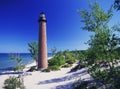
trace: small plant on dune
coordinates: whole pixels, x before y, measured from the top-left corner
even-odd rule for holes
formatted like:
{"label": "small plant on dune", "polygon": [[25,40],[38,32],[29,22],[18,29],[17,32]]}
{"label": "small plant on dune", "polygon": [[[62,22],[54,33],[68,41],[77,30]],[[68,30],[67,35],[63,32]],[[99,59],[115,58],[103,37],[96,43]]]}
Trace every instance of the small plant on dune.
{"label": "small plant on dune", "polygon": [[17,65],[14,67],[14,71],[22,72],[25,67],[26,66],[21,64],[22,60],[22,57],[21,59],[20,54],[15,54],[11,53],[10,56],[11,59],[15,61],[16,61]]}
{"label": "small plant on dune", "polygon": [[75,63],[75,57],[73,53],[68,50],[65,50],[63,53],[64,58],[66,63],[71,64]]}
{"label": "small plant on dune", "polygon": [[55,71],[60,70],[60,66],[55,65],[53,66],[49,66],[48,69],[52,71]]}
{"label": "small plant on dune", "polygon": [[14,67],[14,71],[19,71],[17,70],[23,71],[23,70],[25,67],[25,65],[18,65]]}
{"label": "small plant on dune", "polygon": [[51,70],[60,70],[61,67],[71,67],[74,62],[75,64],[76,59],[74,53],[73,53],[68,50],[66,50],[62,52],[63,51],[61,51],[57,53],[56,54],[54,57],[49,60],[48,61],[48,66],[50,67],[47,67]]}
{"label": "small plant on dune", "polygon": [[9,78],[5,80],[3,89],[26,89],[22,81],[16,77],[14,76],[10,76]]}
{"label": "small plant on dune", "polygon": [[65,64],[65,61],[63,56],[55,56],[55,57],[49,60],[48,59],[49,66],[54,66],[55,65],[60,66]]}
{"label": "small plant on dune", "polygon": [[32,43],[28,43],[30,54],[31,52],[31,57],[34,58],[32,59],[36,61],[36,65],[37,65],[38,57],[38,43],[36,42],[30,42]]}
{"label": "small plant on dune", "polygon": [[63,56],[61,55],[57,56],[56,56],[49,60],[48,61],[48,65],[50,66],[47,68],[53,71],[60,70],[60,67],[65,64],[65,61]]}

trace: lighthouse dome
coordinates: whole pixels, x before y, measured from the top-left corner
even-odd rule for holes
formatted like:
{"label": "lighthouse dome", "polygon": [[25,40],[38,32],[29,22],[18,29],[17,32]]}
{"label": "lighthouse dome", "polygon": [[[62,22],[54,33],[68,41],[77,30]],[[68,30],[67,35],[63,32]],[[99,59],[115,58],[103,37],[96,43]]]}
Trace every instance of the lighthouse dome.
{"label": "lighthouse dome", "polygon": [[43,11],[40,15],[41,18],[45,18],[45,15]]}

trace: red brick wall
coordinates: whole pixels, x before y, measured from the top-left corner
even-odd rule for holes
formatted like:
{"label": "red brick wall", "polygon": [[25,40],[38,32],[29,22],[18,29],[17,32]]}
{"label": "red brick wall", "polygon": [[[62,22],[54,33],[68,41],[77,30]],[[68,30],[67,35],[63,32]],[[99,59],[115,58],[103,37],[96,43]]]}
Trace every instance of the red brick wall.
{"label": "red brick wall", "polygon": [[[39,25],[39,45],[38,58],[38,69],[44,69],[48,67],[47,54],[47,41],[46,37],[47,39],[46,34],[46,21],[44,21],[40,20]],[[42,18],[41,17],[41,19],[42,19]]]}

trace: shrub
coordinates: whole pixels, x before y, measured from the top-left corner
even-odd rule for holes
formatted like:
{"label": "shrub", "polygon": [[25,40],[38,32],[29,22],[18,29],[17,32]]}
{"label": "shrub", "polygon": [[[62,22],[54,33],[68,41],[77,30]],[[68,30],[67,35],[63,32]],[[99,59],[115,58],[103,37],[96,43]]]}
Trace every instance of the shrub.
{"label": "shrub", "polygon": [[54,58],[53,58],[49,60],[48,59],[49,66],[58,65],[58,60]]}
{"label": "shrub", "polygon": [[55,65],[53,66],[49,66],[48,68],[53,71],[55,71],[60,70],[60,66]]}
{"label": "shrub", "polygon": [[48,61],[49,65],[50,66],[54,66],[55,65],[60,66],[65,64],[65,60],[60,56],[56,57],[55,57],[51,59]]}
{"label": "shrub", "polygon": [[70,58],[72,59],[68,59],[67,58],[66,63],[71,64],[75,63],[75,59],[74,59]]}
{"label": "shrub", "polygon": [[92,85],[88,88],[91,89],[97,89],[97,86],[96,85]]}
{"label": "shrub", "polygon": [[64,59],[60,59],[59,61],[58,59],[58,65],[60,66],[65,64],[65,60]]}
{"label": "shrub", "polygon": [[88,83],[87,81],[78,80],[77,82],[73,84],[74,89],[87,89]]}
{"label": "shrub", "polygon": [[16,77],[12,76],[9,77],[9,78],[5,80],[3,89],[17,89],[17,88],[21,89],[25,89],[25,87],[22,81]]}
{"label": "shrub", "polygon": [[76,81],[73,85],[74,89],[97,89],[97,88],[96,84],[92,84],[94,83],[90,84],[88,81],[84,81],[80,79]]}
{"label": "shrub", "polygon": [[25,67],[25,65],[18,65],[16,66],[15,66],[13,70],[15,71],[19,71],[17,70],[22,71]]}

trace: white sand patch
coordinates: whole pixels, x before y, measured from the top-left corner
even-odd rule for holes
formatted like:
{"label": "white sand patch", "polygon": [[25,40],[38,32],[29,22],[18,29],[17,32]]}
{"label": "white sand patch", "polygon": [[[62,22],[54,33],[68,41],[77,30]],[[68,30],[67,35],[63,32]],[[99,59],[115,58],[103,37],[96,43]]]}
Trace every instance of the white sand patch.
{"label": "white sand patch", "polygon": [[[91,78],[91,77],[88,73],[86,68],[84,68],[75,72],[73,72],[69,73],[69,72],[72,67],[70,68],[62,68],[61,70],[57,71],[52,71],[47,73],[38,71],[32,72],[28,72],[27,71],[28,75],[24,76],[24,84],[26,87],[26,89],[73,89],[72,86],[73,82],[74,82],[79,78],[81,77],[81,79],[90,80]],[[6,75],[2,74],[4,75],[0,75],[0,89],[2,89],[5,78],[6,79],[10,76],[16,76],[19,74],[11,74],[7,75],[9,74]],[[26,66],[25,70],[24,71],[31,67],[32,66],[36,65],[36,63],[34,62]],[[74,66],[77,64],[72,65]]]}

